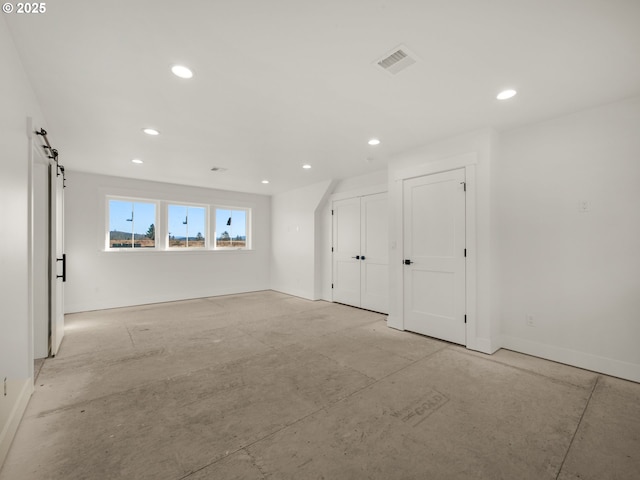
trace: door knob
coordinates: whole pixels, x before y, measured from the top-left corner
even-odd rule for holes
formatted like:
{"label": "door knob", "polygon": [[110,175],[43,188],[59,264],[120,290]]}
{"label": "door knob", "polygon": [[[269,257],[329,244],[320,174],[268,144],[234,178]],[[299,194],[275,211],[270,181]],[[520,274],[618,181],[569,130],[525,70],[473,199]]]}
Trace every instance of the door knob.
{"label": "door knob", "polygon": [[358,255],[354,257],[350,257],[356,259],[360,259],[360,256]]}
{"label": "door knob", "polygon": [[404,265],[409,265],[415,263],[409,259],[405,259],[403,262]]}
{"label": "door knob", "polygon": [[361,256],[360,260],[361,258],[361,260],[365,260],[365,256],[363,256],[365,255]]}

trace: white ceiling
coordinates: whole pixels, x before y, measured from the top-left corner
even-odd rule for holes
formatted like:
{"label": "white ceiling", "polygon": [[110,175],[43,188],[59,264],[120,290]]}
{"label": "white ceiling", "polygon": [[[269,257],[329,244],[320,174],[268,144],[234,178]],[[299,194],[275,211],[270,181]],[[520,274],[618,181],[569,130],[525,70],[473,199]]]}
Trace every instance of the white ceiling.
{"label": "white ceiling", "polygon": [[[288,0],[105,0],[60,0],[47,2],[46,14],[4,15],[42,108],[53,144],[67,169],[209,187],[270,194],[331,178],[345,178],[384,168],[390,156],[447,136],[486,127],[502,130],[640,94],[640,0]],[[393,77],[373,66],[372,62],[402,43],[419,57],[419,62]],[[188,65],[196,74],[190,81],[177,78],[169,70],[174,63]],[[519,90],[515,98],[500,103],[494,96],[506,86]],[[160,137],[149,137],[140,131],[146,126],[161,130]],[[366,144],[370,137],[379,137],[382,143],[375,148]],[[212,166],[228,168],[224,173],[210,172]],[[144,159],[143,166],[130,163],[134,157]],[[304,162],[314,166],[310,171],[300,168]]]}

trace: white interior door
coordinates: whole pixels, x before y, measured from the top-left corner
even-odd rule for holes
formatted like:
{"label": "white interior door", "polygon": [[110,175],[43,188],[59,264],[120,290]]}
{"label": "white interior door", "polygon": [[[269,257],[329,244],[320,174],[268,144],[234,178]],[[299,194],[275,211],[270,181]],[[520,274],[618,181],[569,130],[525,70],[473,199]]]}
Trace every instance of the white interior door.
{"label": "white interior door", "polygon": [[334,201],[333,206],[333,301],[384,313],[388,312],[388,216],[387,193],[382,193]]}
{"label": "white interior door", "polygon": [[49,294],[50,304],[50,319],[49,323],[50,333],[50,352],[52,356],[56,355],[64,335],[64,283],[66,275],[66,257],[64,253],[64,183],[63,176],[56,163],[51,163],[49,168],[50,190],[50,266],[50,290]]}
{"label": "white interior door", "polygon": [[333,301],[360,307],[360,236],[361,232],[360,225],[360,198],[351,198],[333,202]]}
{"label": "white interior door", "polygon": [[367,309],[384,313],[388,312],[389,287],[388,276],[388,202],[386,193],[361,197],[361,246],[360,250],[361,258],[361,307]]}
{"label": "white interior door", "polygon": [[465,314],[466,295],[465,264],[465,176],[464,169],[452,171],[405,180],[403,187],[404,193],[404,329],[460,344],[466,344]]}

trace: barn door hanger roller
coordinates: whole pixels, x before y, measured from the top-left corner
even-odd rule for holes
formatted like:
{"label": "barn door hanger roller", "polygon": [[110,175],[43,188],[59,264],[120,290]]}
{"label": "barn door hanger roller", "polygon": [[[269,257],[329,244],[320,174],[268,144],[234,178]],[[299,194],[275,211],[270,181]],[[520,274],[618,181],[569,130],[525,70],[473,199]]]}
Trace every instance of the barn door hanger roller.
{"label": "barn door hanger roller", "polygon": [[47,136],[47,131],[42,128],[39,131],[37,130],[34,132],[38,135],[42,136],[45,142],[42,146],[47,153],[48,154],[48,158],[54,161],[56,165],[56,175],[58,176],[63,175],[63,188],[67,187],[66,186],[66,181],[65,170],[64,166],[59,163],[58,157],[59,155],[58,150],[52,147]]}

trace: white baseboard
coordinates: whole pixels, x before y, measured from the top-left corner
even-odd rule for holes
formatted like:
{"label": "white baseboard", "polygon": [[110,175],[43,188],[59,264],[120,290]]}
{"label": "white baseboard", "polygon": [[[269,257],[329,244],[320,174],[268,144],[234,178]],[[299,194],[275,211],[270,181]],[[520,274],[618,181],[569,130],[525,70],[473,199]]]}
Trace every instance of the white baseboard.
{"label": "white baseboard", "polygon": [[[4,424],[0,426],[0,468],[2,467],[27,406],[32,393],[34,391],[32,378],[16,380],[11,381],[11,388],[8,389],[8,395],[1,400],[2,404],[2,409]],[[11,394],[12,390],[16,394]]]}
{"label": "white baseboard", "polygon": [[[486,354],[493,354],[501,347],[494,342],[490,341],[492,339],[476,337],[467,342],[466,348]],[[388,315],[387,320],[387,326],[394,329],[403,331],[405,330],[403,325],[402,318],[395,315]]]}
{"label": "white baseboard", "polygon": [[494,342],[493,344],[489,338],[485,338],[475,337],[470,343],[469,340],[466,346],[468,349],[491,355],[497,351],[501,347],[496,346]]}
{"label": "white baseboard", "polygon": [[535,342],[512,336],[502,335],[502,348],[530,355],[605,374],[640,383],[640,364],[636,364],[564,348]]}
{"label": "white baseboard", "polygon": [[403,331],[405,330],[403,324],[402,318],[396,315],[389,314],[387,318],[387,326],[394,329]]}
{"label": "white baseboard", "polygon": [[271,290],[293,296],[301,298],[307,300],[315,301],[321,299],[314,298],[314,295],[307,291],[298,289],[293,289],[281,286],[271,286]]}
{"label": "white baseboard", "polygon": [[249,285],[242,288],[233,287],[231,288],[226,288],[195,290],[186,295],[169,295],[165,294],[130,297],[120,297],[113,299],[103,301],[83,303],[72,303],[70,302],[65,304],[65,314],[91,311],[153,304],[178,301],[189,300],[219,296],[248,293],[259,291],[269,290],[269,286],[259,285]]}

